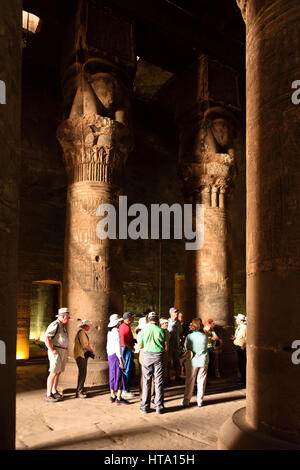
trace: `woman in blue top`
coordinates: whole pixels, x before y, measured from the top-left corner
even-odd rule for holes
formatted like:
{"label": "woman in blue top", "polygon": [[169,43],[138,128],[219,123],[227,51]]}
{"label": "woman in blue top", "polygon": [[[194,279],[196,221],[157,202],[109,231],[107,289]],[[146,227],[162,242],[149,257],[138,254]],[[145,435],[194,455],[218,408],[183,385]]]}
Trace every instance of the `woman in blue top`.
{"label": "woman in blue top", "polygon": [[191,398],[192,398],[195,381],[197,381],[197,403],[199,407],[202,406],[203,398],[205,390],[208,366],[209,358],[207,347],[208,341],[208,337],[202,330],[203,326],[200,318],[194,318],[189,326],[193,333],[188,334],[185,340],[185,351],[192,351],[192,358],[186,360],[185,364],[186,372],[185,391],[183,400],[181,402],[181,406],[189,406]]}

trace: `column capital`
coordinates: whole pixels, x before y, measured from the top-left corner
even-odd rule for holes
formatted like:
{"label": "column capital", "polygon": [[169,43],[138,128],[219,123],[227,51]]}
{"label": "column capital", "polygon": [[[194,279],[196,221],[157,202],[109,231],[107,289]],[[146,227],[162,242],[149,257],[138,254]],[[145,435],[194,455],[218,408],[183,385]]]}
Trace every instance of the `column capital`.
{"label": "column capital", "polygon": [[88,114],[69,119],[61,123],[56,134],[63,149],[65,166],[69,177],[69,183],[93,181],[107,183],[118,183],[127,159],[128,150],[131,141],[128,128],[123,124],[109,118],[94,114]]}
{"label": "column capital", "polygon": [[209,109],[203,114],[202,119],[198,119],[189,129],[184,131],[181,140],[179,162],[180,160],[180,175],[183,181],[184,187],[184,192],[187,197],[194,195],[195,200],[199,200],[199,193],[203,193],[202,198],[206,203],[210,199],[206,193],[217,193],[222,192],[222,194],[230,192],[233,185],[235,170],[234,145],[235,129],[235,118],[226,108],[214,107]]}

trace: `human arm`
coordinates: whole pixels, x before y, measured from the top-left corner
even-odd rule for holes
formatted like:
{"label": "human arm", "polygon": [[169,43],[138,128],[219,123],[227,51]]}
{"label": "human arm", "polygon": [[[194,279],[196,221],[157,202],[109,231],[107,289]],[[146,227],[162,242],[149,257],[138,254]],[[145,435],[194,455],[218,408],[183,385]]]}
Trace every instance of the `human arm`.
{"label": "human arm", "polygon": [[47,349],[51,351],[55,356],[57,353],[56,349],[54,349],[52,344],[50,340],[51,340],[51,337],[49,336],[45,336],[45,342]]}

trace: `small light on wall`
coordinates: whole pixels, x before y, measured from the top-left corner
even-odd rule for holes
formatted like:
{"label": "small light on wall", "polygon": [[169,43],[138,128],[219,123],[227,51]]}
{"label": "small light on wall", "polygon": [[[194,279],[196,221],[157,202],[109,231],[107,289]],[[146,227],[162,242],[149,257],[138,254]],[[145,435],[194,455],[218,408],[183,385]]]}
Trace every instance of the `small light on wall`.
{"label": "small light on wall", "polygon": [[26,47],[28,43],[29,38],[39,32],[41,27],[41,21],[39,17],[31,13],[27,12],[23,10],[22,14],[22,18],[23,40],[23,47]]}

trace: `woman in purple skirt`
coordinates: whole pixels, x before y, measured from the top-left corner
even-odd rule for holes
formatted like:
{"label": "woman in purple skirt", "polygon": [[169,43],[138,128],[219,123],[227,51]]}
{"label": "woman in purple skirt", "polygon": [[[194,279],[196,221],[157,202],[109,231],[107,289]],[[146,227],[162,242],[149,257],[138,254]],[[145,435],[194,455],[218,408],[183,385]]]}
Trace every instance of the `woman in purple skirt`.
{"label": "woman in purple skirt", "polygon": [[120,341],[120,337],[118,329],[121,324],[123,320],[116,314],[110,315],[110,320],[108,325],[107,344],[107,351],[109,366],[109,381],[111,394],[110,398],[110,402],[117,405],[126,404],[130,403],[123,398],[122,397],[122,393],[125,387],[124,375],[122,371],[124,367],[122,356],[121,346]]}

